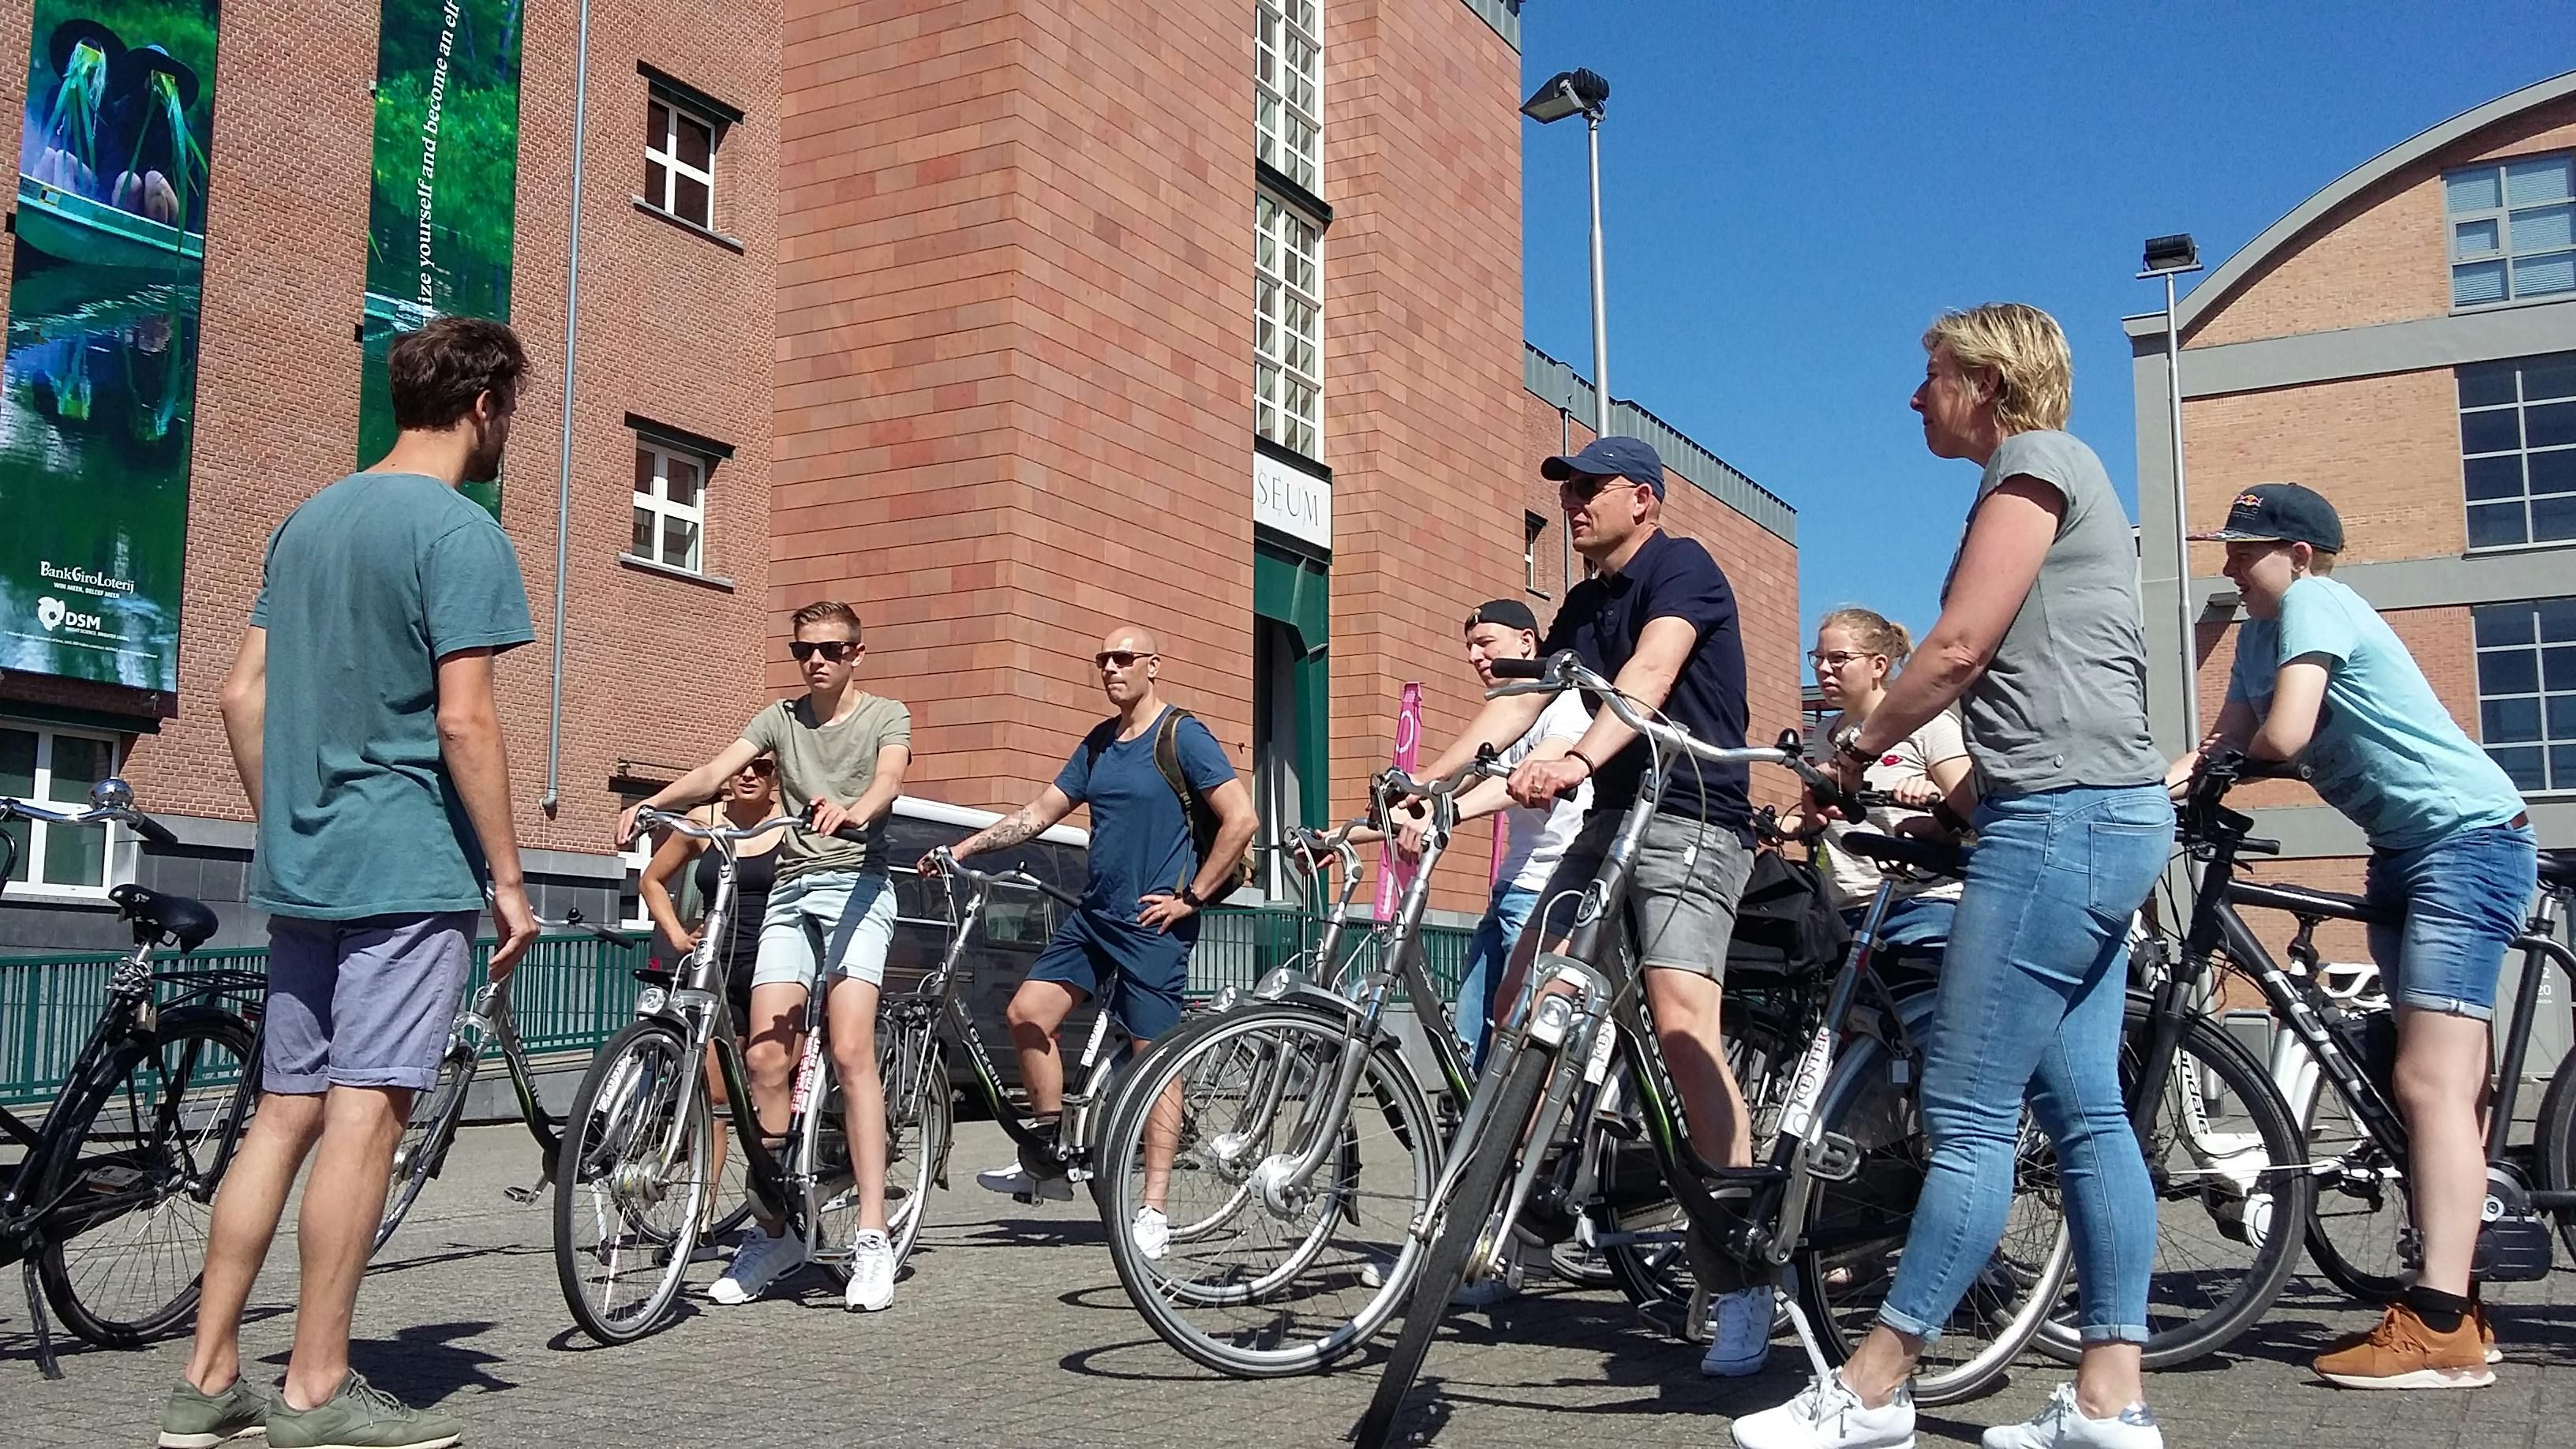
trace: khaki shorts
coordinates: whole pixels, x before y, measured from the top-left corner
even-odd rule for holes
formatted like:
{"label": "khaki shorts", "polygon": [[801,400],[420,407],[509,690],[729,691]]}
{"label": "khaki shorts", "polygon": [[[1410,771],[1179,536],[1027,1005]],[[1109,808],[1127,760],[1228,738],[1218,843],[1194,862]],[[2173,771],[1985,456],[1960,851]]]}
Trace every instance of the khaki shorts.
{"label": "khaki shorts", "polygon": [[[1646,968],[1688,971],[1722,983],[1739,901],[1751,870],[1752,854],[1733,828],[1660,812],[1648,822],[1625,895],[1627,921],[1638,961]],[[1593,811],[1568,847],[1540,898],[1549,937],[1561,937],[1572,930],[1579,900],[1597,876],[1624,819],[1625,810]]]}

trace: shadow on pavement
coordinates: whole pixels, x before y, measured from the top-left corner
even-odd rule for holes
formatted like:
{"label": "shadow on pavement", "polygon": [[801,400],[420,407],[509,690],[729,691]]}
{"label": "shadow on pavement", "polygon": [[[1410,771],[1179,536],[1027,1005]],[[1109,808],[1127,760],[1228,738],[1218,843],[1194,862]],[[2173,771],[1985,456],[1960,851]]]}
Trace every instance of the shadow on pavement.
{"label": "shadow on pavement", "polygon": [[[500,1356],[463,1344],[499,1326],[489,1320],[417,1325],[400,1330],[392,1339],[353,1339],[349,1346],[350,1367],[373,1384],[416,1406],[435,1405],[467,1387],[487,1394],[517,1388],[517,1381],[495,1376],[486,1366],[504,1363]],[[259,1360],[284,1370],[290,1354],[278,1351]]]}

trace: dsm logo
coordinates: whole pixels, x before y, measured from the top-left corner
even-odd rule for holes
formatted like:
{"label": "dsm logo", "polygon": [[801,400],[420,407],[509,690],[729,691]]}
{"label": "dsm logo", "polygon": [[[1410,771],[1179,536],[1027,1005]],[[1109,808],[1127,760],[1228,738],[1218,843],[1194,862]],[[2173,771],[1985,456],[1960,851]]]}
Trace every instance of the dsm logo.
{"label": "dsm logo", "polygon": [[71,611],[61,599],[49,596],[38,599],[37,607],[38,622],[50,632],[66,625],[76,629],[93,630],[103,629],[104,623],[102,616]]}

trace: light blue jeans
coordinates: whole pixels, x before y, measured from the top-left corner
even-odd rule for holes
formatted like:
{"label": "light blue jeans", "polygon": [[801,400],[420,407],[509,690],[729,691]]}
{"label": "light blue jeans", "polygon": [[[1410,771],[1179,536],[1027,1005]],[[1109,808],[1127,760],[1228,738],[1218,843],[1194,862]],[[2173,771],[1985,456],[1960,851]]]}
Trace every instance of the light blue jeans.
{"label": "light blue jeans", "polygon": [[2000,1241],[2012,1200],[2018,1124],[2025,1097],[2054,1148],[2073,1238],[2083,1342],[2146,1340],[2146,1302],[2158,1235],[2156,1199],[2125,1109],[2118,1070],[2127,981],[2125,931],[2170,855],[2175,826],[2171,805],[2160,785],[2068,788],[1984,801],[1977,813],[1978,845],[1969,858],[1926,1042],[1920,1106],[1932,1153],[1903,1257],[1879,1317],[1899,1332],[1936,1339]]}
{"label": "light blue jeans", "polygon": [[1508,881],[1496,884],[1487,910],[1471,938],[1462,963],[1462,979],[1452,1024],[1472,1071],[1480,1069],[1490,1033],[1495,996],[1506,973],[1510,956],[1538,902],[1539,891],[1514,888]]}

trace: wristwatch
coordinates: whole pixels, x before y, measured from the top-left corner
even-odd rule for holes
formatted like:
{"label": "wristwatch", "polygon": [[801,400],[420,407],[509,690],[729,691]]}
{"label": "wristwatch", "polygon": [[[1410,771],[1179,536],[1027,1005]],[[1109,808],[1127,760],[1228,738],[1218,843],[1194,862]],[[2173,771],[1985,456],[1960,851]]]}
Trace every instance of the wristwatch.
{"label": "wristwatch", "polygon": [[1864,768],[1875,762],[1875,756],[1858,748],[1858,728],[1854,726],[1839,732],[1833,739],[1833,749],[1836,755]]}
{"label": "wristwatch", "polygon": [[1191,885],[1185,885],[1178,891],[1178,898],[1191,908],[1194,912],[1205,908],[1205,903],[1195,892]]}

